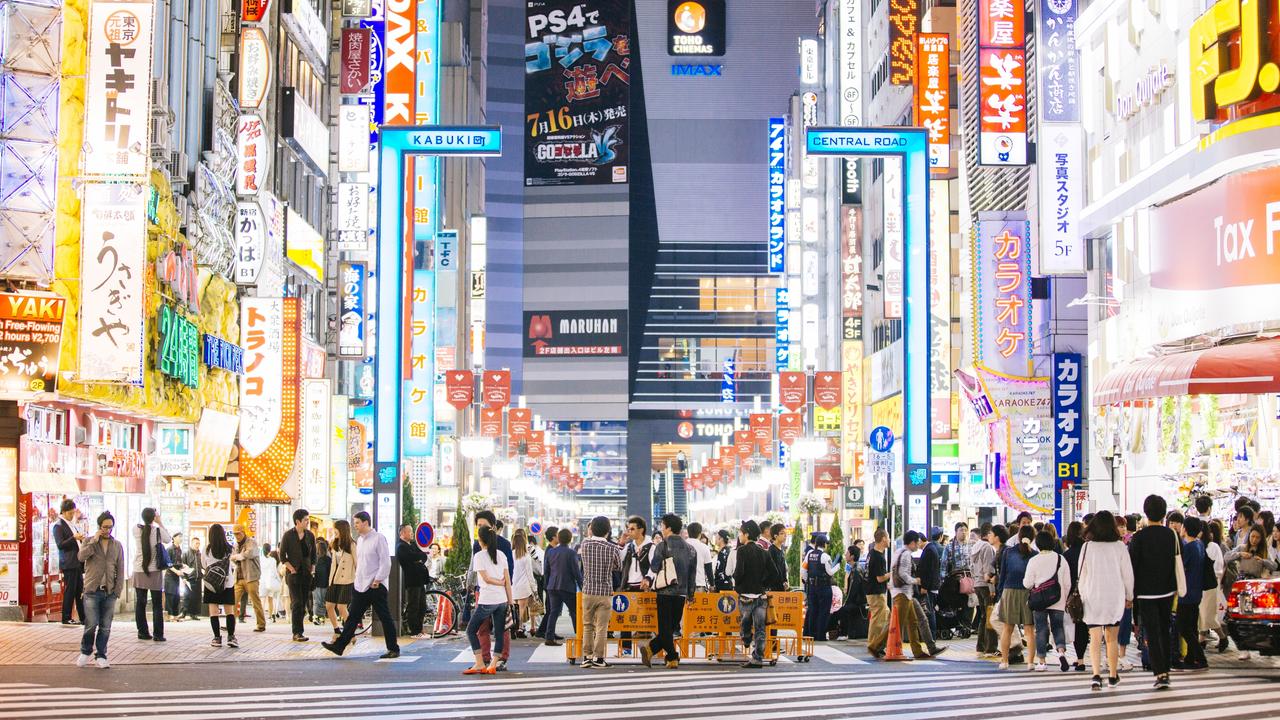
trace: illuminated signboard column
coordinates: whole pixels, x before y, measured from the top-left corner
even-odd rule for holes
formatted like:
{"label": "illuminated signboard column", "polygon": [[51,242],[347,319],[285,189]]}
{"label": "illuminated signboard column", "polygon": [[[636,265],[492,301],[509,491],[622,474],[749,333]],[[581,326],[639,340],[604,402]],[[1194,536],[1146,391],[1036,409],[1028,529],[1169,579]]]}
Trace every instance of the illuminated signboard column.
{"label": "illuminated signboard column", "polygon": [[[406,230],[406,169],[411,158],[427,156],[498,156],[501,151],[501,132],[499,127],[400,127],[382,126],[378,145],[380,190],[378,202],[377,264],[380,281],[377,285],[377,305],[380,309],[379,322],[383,328],[402,328],[405,320],[406,255],[403,244]],[[399,332],[377,332],[374,386],[389,388],[388,392],[378,393],[375,400],[375,433],[374,524],[376,528],[399,523],[401,496],[401,468],[404,395],[398,389],[405,375],[404,335]]]}
{"label": "illuminated signboard column", "polygon": [[1027,109],[1025,30],[1025,9],[1021,4],[1000,0],[979,0],[979,82],[980,86],[979,163],[983,165],[1004,166],[1023,166],[1028,164],[1027,141]]}
{"label": "illuminated signboard column", "polygon": [[921,128],[809,128],[806,134],[806,152],[810,155],[845,157],[885,157],[901,159],[903,188],[904,286],[903,338],[905,342],[903,396],[905,413],[903,438],[906,476],[906,528],[927,533],[929,527],[931,430],[930,379],[931,343],[929,268],[929,164],[927,131]]}

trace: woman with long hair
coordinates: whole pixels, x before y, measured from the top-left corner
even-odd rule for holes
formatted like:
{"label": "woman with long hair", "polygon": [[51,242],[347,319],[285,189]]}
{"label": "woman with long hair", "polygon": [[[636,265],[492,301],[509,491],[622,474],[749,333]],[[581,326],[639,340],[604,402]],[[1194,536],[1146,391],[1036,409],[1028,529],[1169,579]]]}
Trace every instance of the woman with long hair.
{"label": "woman with long hair", "polygon": [[322,623],[321,617],[325,614],[325,596],[327,588],[327,579],[331,571],[332,561],[329,551],[329,543],[324,537],[317,539],[317,558],[312,583],[312,601],[308,606],[308,614],[313,624],[318,625]]}
{"label": "woman with long hair", "polygon": [[1035,671],[1044,672],[1047,668],[1047,657],[1051,638],[1055,644],[1058,665],[1063,673],[1070,669],[1066,654],[1066,640],[1064,628],[1065,604],[1071,588],[1071,574],[1069,565],[1058,551],[1059,543],[1056,534],[1049,531],[1054,525],[1047,523],[1036,536],[1034,541],[1037,552],[1028,562],[1024,577],[1024,587],[1029,590],[1051,581],[1056,581],[1060,591],[1059,600],[1045,609],[1033,609],[1035,629]]}
{"label": "woman with long hair", "polygon": [[[1078,587],[1079,577],[1079,558],[1085,542],[1085,524],[1079,521],[1073,521],[1068,526],[1063,538],[1063,543],[1066,549],[1063,556],[1069,567],[1072,588]],[[1085,658],[1089,642],[1089,634],[1087,626],[1082,622],[1073,624],[1073,646],[1076,659],[1073,666],[1074,670],[1082,672],[1087,669]]]}
{"label": "woman with long hair", "polygon": [[[172,536],[163,525],[156,508],[146,507],[141,514],[142,523],[133,527],[132,534],[134,542],[132,583],[135,590],[135,619],[139,640],[165,641],[163,597],[164,570],[158,548],[172,543]],[[148,594],[152,604],[152,621],[154,632],[148,628],[146,617]]]}
{"label": "woman with long hair", "polygon": [[332,568],[326,580],[327,588],[325,603],[328,617],[336,639],[347,619],[347,608],[352,600],[356,566],[356,559],[350,524],[347,520],[340,519],[333,522],[336,535],[331,545],[332,559]]}
{"label": "woman with long hair", "polygon": [[507,608],[512,602],[511,575],[505,555],[497,551],[497,536],[493,528],[486,525],[479,528],[478,539],[480,550],[473,557],[470,571],[474,573],[479,583],[478,601],[467,629],[467,634],[475,660],[474,665],[463,672],[467,675],[484,674],[495,674],[505,647],[505,632],[493,632],[494,645],[491,663],[486,667],[484,660],[484,652],[477,633],[484,621],[491,618],[493,628],[505,628]]}
{"label": "woman with long hair", "polygon": [[[1009,668],[1009,650],[1015,626],[1022,626],[1024,642],[1030,649],[1035,640],[1034,617],[1029,604],[1029,592],[1023,585],[1027,566],[1035,551],[1032,544],[1036,534],[1034,527],[1025,524],[1019,529],[1016,539],[1011,537],[1008,546],[1004,548],[997,589],[999,594],[999,605],[998,618],[1003,625],[1000,636],[1001,661],[998,668],[1004,670]],[[1027,669],[1035,669],[1031,663]]]}
{"label": "woman with long hair", "polygon": [[283,606],[278,602],[281,591],[279,570],[278,553],[268,544],[264,543],[262,547],[263,557],[261,561],[261,569],[259,585],[261,595],[267,608],[267,615],[273,623],[277,621]]}
{"label": "woman with long hair", "polygon": [[[222,647],[219,616],[226,616],[227,646],[231,648],[239,648],[235,633],[236,619],[234,610],[235,602],[235,564],[230,561],[232,549],[227,539],[227,533],[221,524],[212,524],[209,529],[208,542],[202,554],[203,565],[206,569],[203,585],[203,601],[209,606],[210,622],[213,632],[212,647]],[[217,582],[218,575],[222,575],[222,582]]]}
{"label": "woman with long hair", "polygon": [[1083,620],[1090,632],[1090,656],[1092,672],[1092,690],[1102,690],[1101,662],[1102,642],[1105,637],[1108,669],[1108,684],[1113,687],[1119,684],[1120,658],[1119,629],[1126,610],[1132,607],[1134,584],[1132,563],[1114,516],[1108,511],[1103,510],[1096,514],[1086,530],[1087,541],[1082,548],[1079,571],[1079,590],[1084,610]]}
{"label": "woman with long hair", "polygon": [[1219,604],[1221,596],[1220,587],[1226,566],[1223,542],[1223,527],[1220,521],[1213,520],[1205,522],[1200,536],[1204,545],[1206,554],[1212,564],[1217,582],[1213,588],[1205,591],[1200,605],[1199,624],[1200,639],[1203,645],[1210,641],[1210,632],[1218,633],[1218,652],[1225,652],[1230,638],[1222,627],[1219,612]]}
{"label": "woman with long hair", "polygon": [[524,627],[525,621],[529,622],[532,628],[537,628],[537,619],[530,600],[536,592],[536,584],[533,574],[532,557],[529,552],[527,534],[525,528],[518,528],[512,537],[512,549],[515,566],[512,581],[512,595],[518,608],[517,625],[514,637],[521,638],[527,637]]}

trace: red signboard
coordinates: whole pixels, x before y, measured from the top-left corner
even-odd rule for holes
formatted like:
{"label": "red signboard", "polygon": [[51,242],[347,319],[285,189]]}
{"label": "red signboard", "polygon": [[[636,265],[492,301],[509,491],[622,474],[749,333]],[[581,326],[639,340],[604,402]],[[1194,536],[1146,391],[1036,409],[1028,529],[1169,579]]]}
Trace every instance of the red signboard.
{"label": "red signboard", "polygon": [[474,374],[470,371],[462,370],[447,371],[445,376],[446,384],[446,400],[451,406],[460,411],[471,405],[474,398]]}
{"label": "red signboard", "polygon": [[841,406],[842,400],[842,372],[816,372],[814,382],[814,401],[817,406],[826,410],[832,410]]}
{"label": "red signboard", "polygon": [[545,439],[545,431],[531,431],[528,433],[527,446],[527,455],[532,458],[538,458],[543,456],[546,450]]}
{"label": "red signboard", "polygon": [[752,440],[758,447],[762,447],[772,442],[773,438],[773,419],[771,414],[767,413],[754,413],[750,415],[749,422],[750,431]]}
{"label": "red signboard", "polygon": [[269,0],[243,0],[242,5],[242,20],[245,22],[261,22],[265,16],[268,8]]}
{"label": "red signboard", "polygon": [[345,94],[356,94],[362,92],[369,83],[371,30],[367,28],[343,28],[341,34],[340,57],[340,93]]}
{"label": "red signboard", "polygon": [[805,373],[789,371],[780,373],[779,391],[781,404],[792,412],[800,410],[807,402],[807,377]]}
{"label": "red signboard", "polygon": [[979,46],[991,48],[1023,48],[1025,39],[1025,8],[1021,0],[979,0]]}
{"label": "red signboard", "polygon": [[[842,285],[841,295],[842,317],[847,318],[860,318],[863,311],[864,300],[862,286],[861,207],[853,205],[841,206],[841,227],[842,249],[841,265]],[[845,336],[846,340],[862,339],[859,331],[857,338]],[[847,324],[850,328],[856,326]]]}
{"label": "red signboard", "polygon": [[527,408],[512,408],[508,410],[508,434],[513,442],[526,441],[531,431],[532,417],[532,411]]}
{"label": "red signboard", "polygon": [[503,414],[501,408],[482,408],[480,412],[480,433],[481,437],[498,438],[502,435],[502,420]]}
{"label": "red signboard", "polygon": [[926,128],[928,135],[930,168],[934,170],[946,170],[950,165],[950,125],[949,38],[948,34],[922,33],[917,37],[918,47],[916,89],[916,108],[917,125]]}
{"label": "red signboard", "polygon": [[803,434],[803,414],[798,413],[783,413],[779,415],[779,439],[789,446]]}
{"label": "red signboard", "polygon": [[996,49],[984,48],[979,50],[980,106],[980,128],[983,138],[981,161],[986,164],[1024,164],[1026,152],[1027,114],[1025,52],[1021,49]]}
{"label": "red signboard", "polygon": [[482,398],[484,407],[492,408],[505,407],[510,404],[511,388],[511,376],[509,370],[500,370],[496,371],[484,371],[483,376],[483,387]]}

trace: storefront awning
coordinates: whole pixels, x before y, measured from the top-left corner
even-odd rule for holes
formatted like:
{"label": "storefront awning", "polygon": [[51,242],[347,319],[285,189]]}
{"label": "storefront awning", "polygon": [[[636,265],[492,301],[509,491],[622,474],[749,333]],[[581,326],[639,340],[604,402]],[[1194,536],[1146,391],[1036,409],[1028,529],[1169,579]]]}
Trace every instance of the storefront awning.
{"label": "storefront awning", "polygon": [[1280,393],[1280,338],[1221,346],[1138,361],[1111,372],[1096,389],[1093,398],[1094,405],[1106,405],[1164,397],[1206,394],[1249,394]]}

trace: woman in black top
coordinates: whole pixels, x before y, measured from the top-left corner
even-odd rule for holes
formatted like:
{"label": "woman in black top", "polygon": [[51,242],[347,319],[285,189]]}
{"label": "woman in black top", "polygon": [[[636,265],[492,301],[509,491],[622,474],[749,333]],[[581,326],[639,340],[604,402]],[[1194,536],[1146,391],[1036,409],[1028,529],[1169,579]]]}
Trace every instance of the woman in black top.
{"label": "woman in black top", "polygon": [[717,550],[714,573],[714,583],[716,591],[732,591],[734,587],[733,578],[726,573],[728,561],[732,551],[729,532],[722,529],[716,533]]}
{"label": "woman in black top", "polygon": [[329,543],[323,538],[318,538],[317,543],[317,556],[313,580],[312,599],[309,615],[314,625],[321,625],[327,614],[325,604],[328,579],[330,573],[332,561],[329,551]]}
{"label": "woman in black top", "polygon": [[[1077,587],[1080,555],[1085,541],[1084,534],[1084,524],[1079,521],[1073,521],[1068,526],[1063,541],[1066,548],[1064,556],[1069,566],[1072,588]],[[1088,626],[1082,622],[1075,622],[1074,627],[1074,633],[1073,644],[1076,657],[1074,669],[1082,672],[1086,670],[1085,658],[1089,639]]]}

